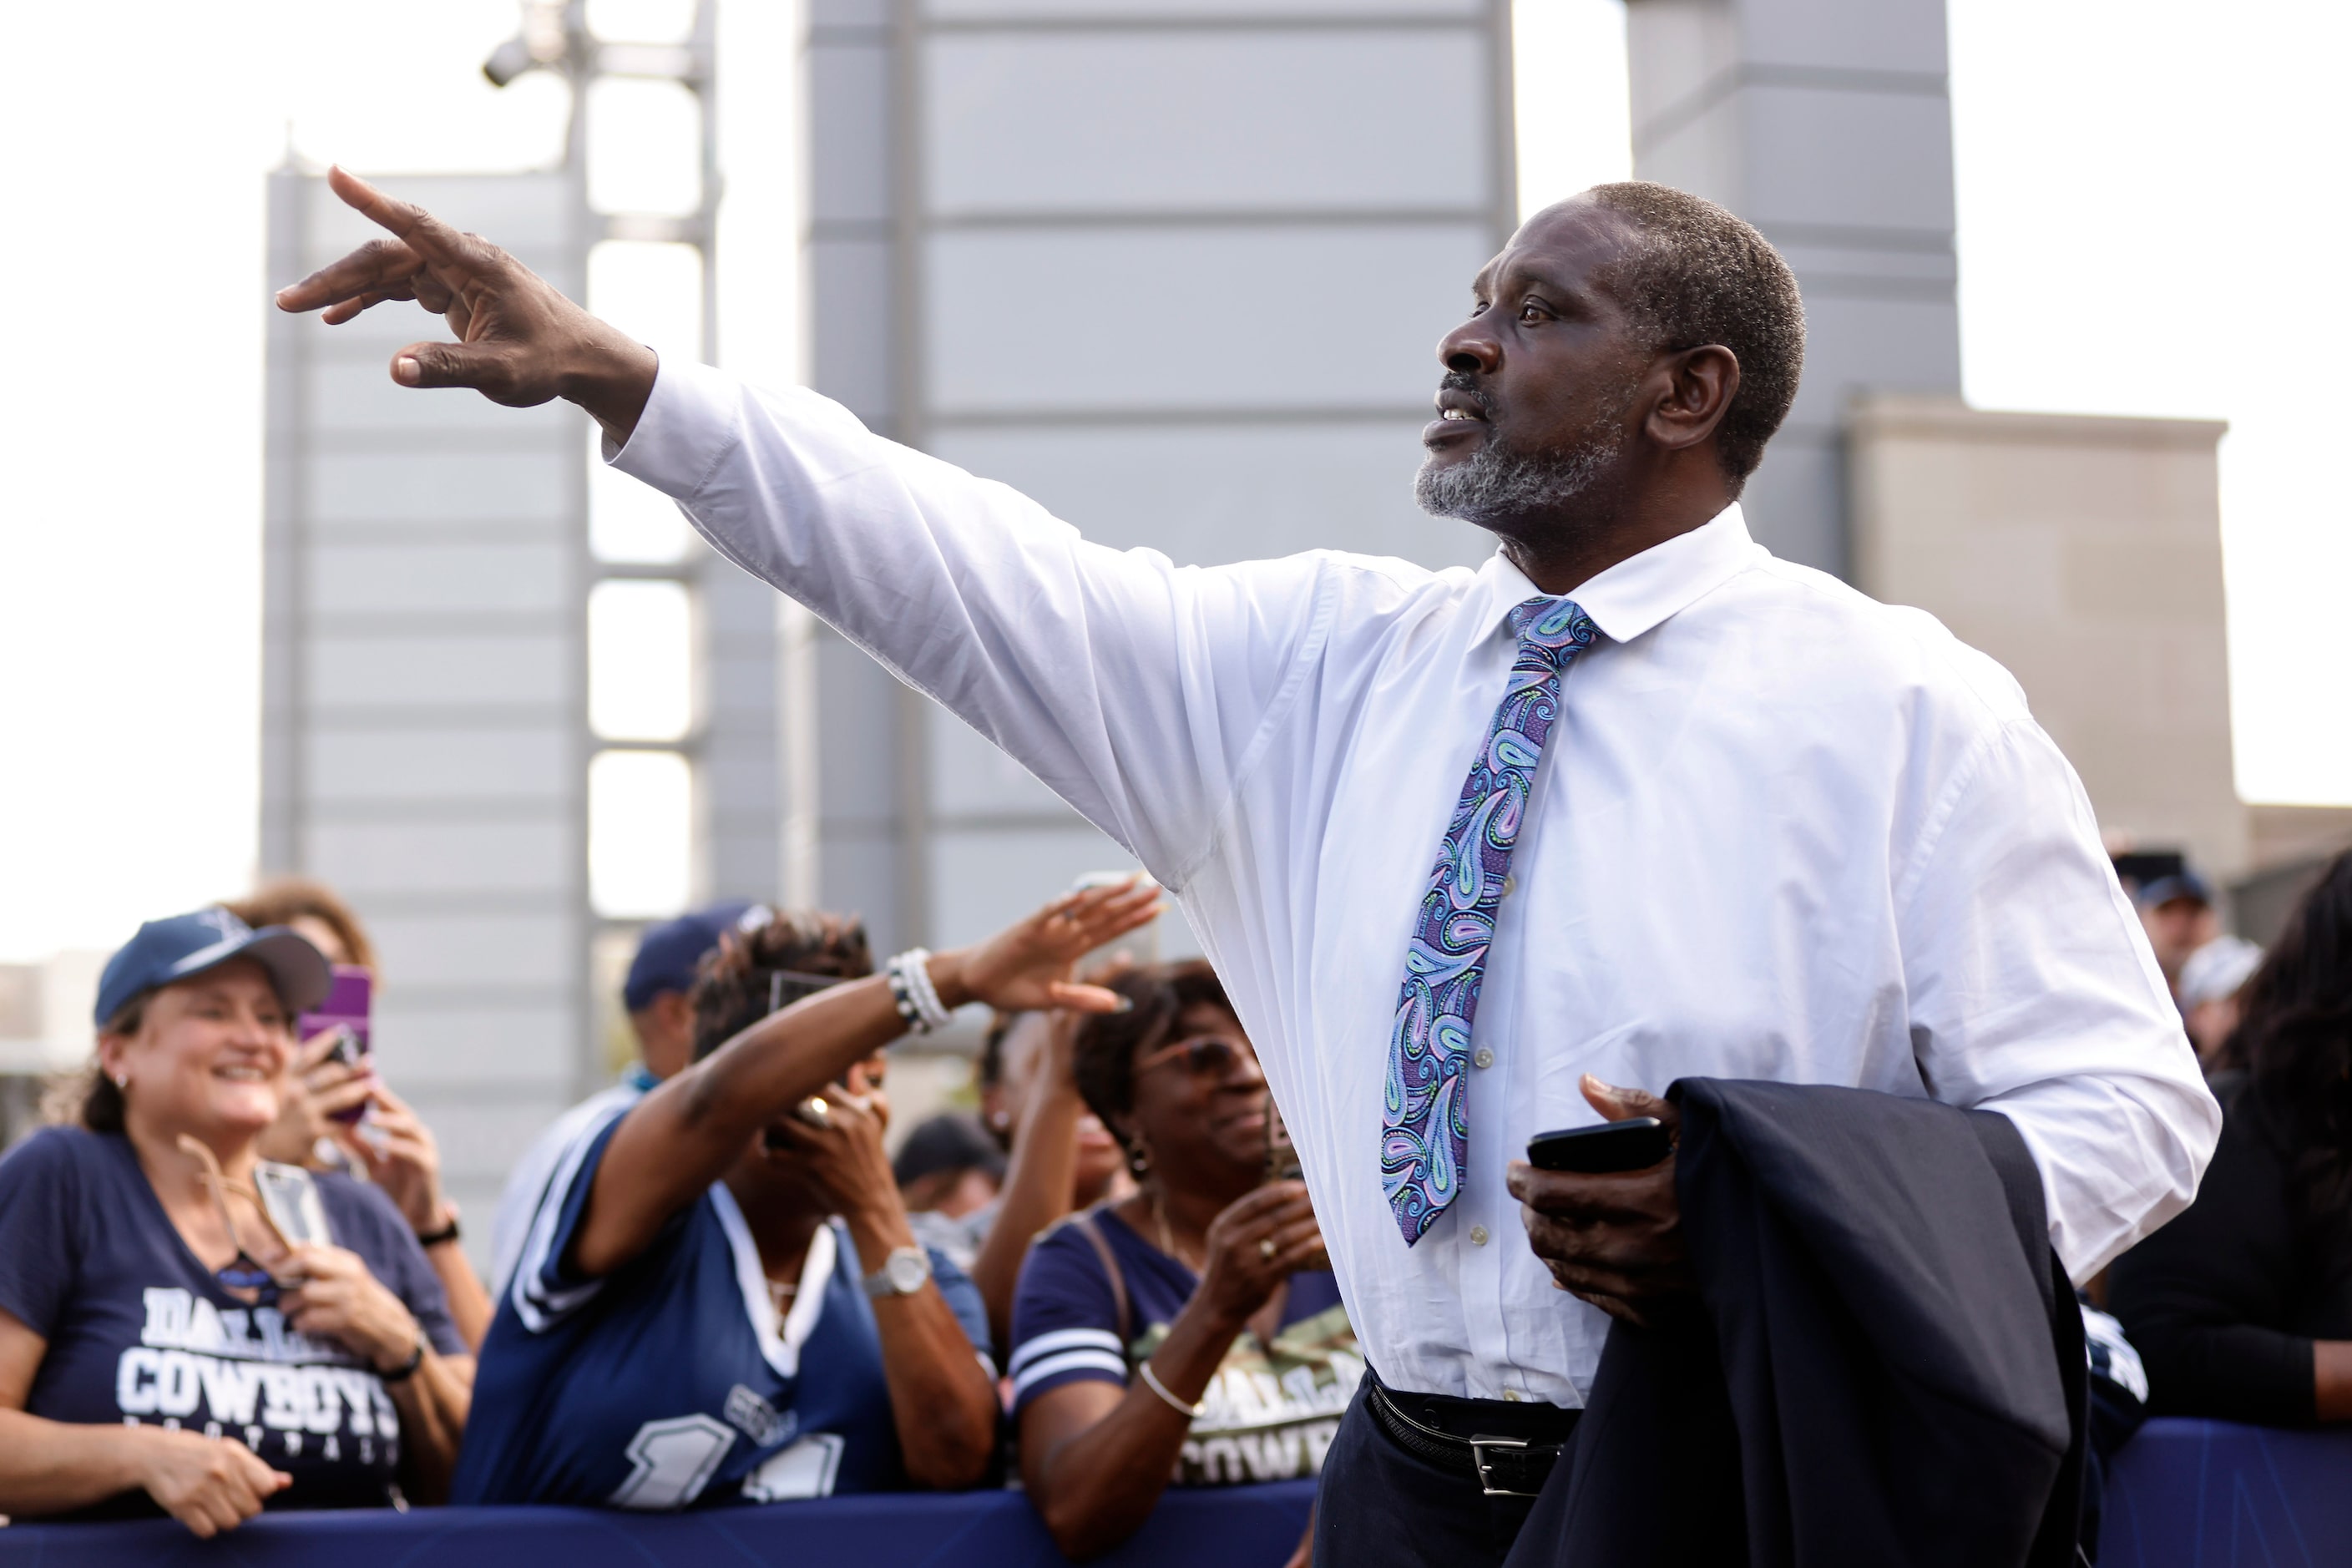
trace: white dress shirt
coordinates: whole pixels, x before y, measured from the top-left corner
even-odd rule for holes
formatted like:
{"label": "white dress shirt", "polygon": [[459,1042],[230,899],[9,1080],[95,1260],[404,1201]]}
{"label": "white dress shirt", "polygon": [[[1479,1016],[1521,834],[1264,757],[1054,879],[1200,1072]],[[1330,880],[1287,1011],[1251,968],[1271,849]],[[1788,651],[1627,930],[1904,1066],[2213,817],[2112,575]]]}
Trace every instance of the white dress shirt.
{"label": "white dress shirt", "polygon": [[761,392],[709,367],[666,365],[618,467],[676,498],[718,551],[793,596],[1005,750],[1136,856],[1176,897],[1227,986],[1295,1136],[1353,1325],[1381,1376],[1405,1390],[1581,1405],[1609,1320],[1556,1289],[1529,1249],[1504,1172],[1535,1132],[1593,1121],[1578,1075],[1661,1091],[1685,1075],[1849,1085],[2008,1113],[2041,1163],[2054,1247],[2080,1279],[2188,1203],[2218,1133],[2219,1115],[2075,777],[2004,671],[1920,612],[1881,605],[1827,575],[1778,561],[1750,540],[1738,509],[1603,572],[1571,594],[1605,636],[1568,671],[1488,958],[1466,1094],[1469,1150],[1462,1194],[1418,1246],[1406,1247],[1384,1195],[1379,1164],[1388,1038],[1412,922],[1459,791],[1501,696],[1515,647],[1506,613],[1539,592],[1499,553],[1475,572],[1325,552],[1209,569],[1093,545],[1024,495],[872,436],[845,409],[809,391]]}

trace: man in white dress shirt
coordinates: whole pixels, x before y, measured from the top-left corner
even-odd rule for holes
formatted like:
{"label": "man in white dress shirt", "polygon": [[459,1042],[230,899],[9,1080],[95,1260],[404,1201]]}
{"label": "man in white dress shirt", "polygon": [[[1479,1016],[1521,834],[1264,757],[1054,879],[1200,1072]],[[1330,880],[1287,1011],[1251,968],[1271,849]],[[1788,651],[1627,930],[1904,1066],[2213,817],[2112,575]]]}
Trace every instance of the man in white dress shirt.
{"label": "man in white dress shirt", "polygon": [[[1432,1440],[1394,1561],[1499,1562],[1527,1504],[1482,1488],[1465,1437],[1485,1430],[1549,1448],[1580,1407],[1611,1320],[1682,1286],[1671,1164],[1609,1189],[1514,1164],[1532,1133],[1651,1108],[1645,1094],[1688,1075],[1848,1085],[2007,1113],[2040,1163],[2055,1252],[2080,1279],[2189,1202],[2220,1121],[2077,781],[2006,673],[1919,612],[1885,606],[1753,543],[1736,499],[1795,393],[1804,327],[1792,278],[1760,235],[1714,205],[1654,184],[1604,186],[1532,217],[1474,282],[1471,315],[1438,346],[1444,373],[1419,489],[1423,504],[1495,531],[1502,547],[1475,572],[1325,552],[1212,569],[1093,545],[1022,495],[870,435],[846,410],[807,390],[761,391],[704,365],[664,364],[497,250],[337,172],[338,192],[394,233],[282,293],[279,304],[343,321],[381,299],[415,299],[446,316],[461,342],[400,350],[392,374],[405,386],[469,386],[509,405],[572,398],[603,424],[613,463],[675,498],[717,550],[793,596],[1003,748],[1134,854],[1177,897],[1231,992],[1296,1138],[1349,1312],[1378,1378],[1429,1422]],[[1430,958],[1442,946],[1445,898],[1477,928],[1465,957]],[[1310,286],[1274,279],[1268,319],[1314,309]],[[1538,673],[1539,725],[1512,715]],[[1433,963],[1455,991],[1427,1016]],[[1326,1474],[1326,1515],[1349,1478]]]}

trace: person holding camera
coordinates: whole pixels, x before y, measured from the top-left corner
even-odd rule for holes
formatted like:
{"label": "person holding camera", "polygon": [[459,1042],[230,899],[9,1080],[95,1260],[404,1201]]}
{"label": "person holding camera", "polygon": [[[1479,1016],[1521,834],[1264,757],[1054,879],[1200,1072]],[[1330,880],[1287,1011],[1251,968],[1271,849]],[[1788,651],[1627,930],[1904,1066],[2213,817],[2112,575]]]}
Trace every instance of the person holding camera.
{"label": "person holding camera", "polygon": [[1015,1300],[1011,1373],[1024,1482],[1057,1545],[1072,1558],[1105,1552],[1139,1529],[1169,1483],[1212,1486],[1315,1476],[1364,1368],[1303,1182],[1271,1167],[1270,1102],[1254,1050],[1213,968],[1195,961],[1134,970],[1108,982],[1130,1008],[1087,1018],[1076,1037],[1076,1079],[1087,1103],[1125,1149],[1139,1189],[1133,1196],[1077,1215],[1034,1243]]}
{"label": "person holding camera", "polygon": [[[279,1116],[256,1145],[264,1160],[362,1176],[381,1189],[408,1221],[442,1285],[452,1318],[468,1351],[478,1352],[492,1315],[489,1299],[463,1248],[457,1207],[443,1191],[438,1142],[425,1121],[379,1077],[372,1054],[352,1052],[348,1035],[327,1029],[302,1042],[281,1089]],[[308,939],[333,966],[362,968],[381,985],[377,952],[357,914],[331,888],[310,879],[280,877],[223,906],[253,927],[283,926]]]}
{"label": "person holding camera", "polygon": [[646,1510],[979,1483],[996,1454],[999,1411],[982,1308],[968,1279],[940,1254],[916,1245],[884,1148],[879,1050],[904,1033],[940,1027],[957,1006],[1116,1008],[1118,995],[1069,979],[1078,957],[1158,914],[1157,889],[1128,885],[1069,894],[977,947],[934,954],[913,949],[875,974],[863,928],[852,919],[781,916],[725,940],[695,983],[696,1061],[647,1094],[581,1130],[564,1152],[531,1219],[513,1285],[503,1297],[483,1355],[481,1409],[454,1488],[458,1502],[599,1504]]}
{"label": "person holding camera", "polygon": [[308,939],[281,926],[256,931],[224,908],[148,922],[107,964],[99,986],[97,1061],[70,1125],[47,1127],[0,1161],[0,1511],[16,1517],[117,1517],[167,1512],[202,1537],[233,1527],[264,1508],[381,1507],[402,1500],[440,1500],[467,1419],[473,1364],[412,1226],[375,1186],[259,1159],[256,1145],[277,1119],[295,1046],[293,1018],[328,994],[330,966]]}

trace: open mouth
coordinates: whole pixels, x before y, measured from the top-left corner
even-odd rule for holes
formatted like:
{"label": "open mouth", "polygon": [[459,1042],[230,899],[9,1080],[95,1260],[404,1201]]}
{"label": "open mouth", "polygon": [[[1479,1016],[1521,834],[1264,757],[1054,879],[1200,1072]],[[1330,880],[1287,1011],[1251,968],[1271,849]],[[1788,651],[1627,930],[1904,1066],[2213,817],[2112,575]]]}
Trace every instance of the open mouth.
{"label": "open mouth", "polygon": [[1433,446],[1462,437],[1472,431],[1483,431],[1489,424],[1488,412],[1485,400],[1467,388],[1450,384],[1442,387],[1434,398],[1438,417],[1424,428],[1423,444]]}

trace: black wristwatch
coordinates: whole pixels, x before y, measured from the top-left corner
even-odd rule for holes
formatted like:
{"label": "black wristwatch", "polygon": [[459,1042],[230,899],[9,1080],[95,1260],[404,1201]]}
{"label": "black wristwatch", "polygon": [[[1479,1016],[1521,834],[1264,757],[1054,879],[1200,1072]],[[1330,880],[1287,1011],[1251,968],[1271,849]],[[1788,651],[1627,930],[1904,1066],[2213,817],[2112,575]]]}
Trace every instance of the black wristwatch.
{"label": "black wristwatch", "polygon": [[408,1358],[404,1364],[389,1372],[379,1370],[375,1373],[381,1382],[387,1385],[397,1384],[412,1378],[420,1367],[425,1352],[425,1342],[421,1334],[416,1341]]}
{"label": "black wristwatch", "polygon": [[447,1206],[447,1220],[445,1226],[434,1231],[417,1233],[417,1240],[420,1247],[426,1249],[459,1239],[461,1234],[458,1211],[453,1204]]}

